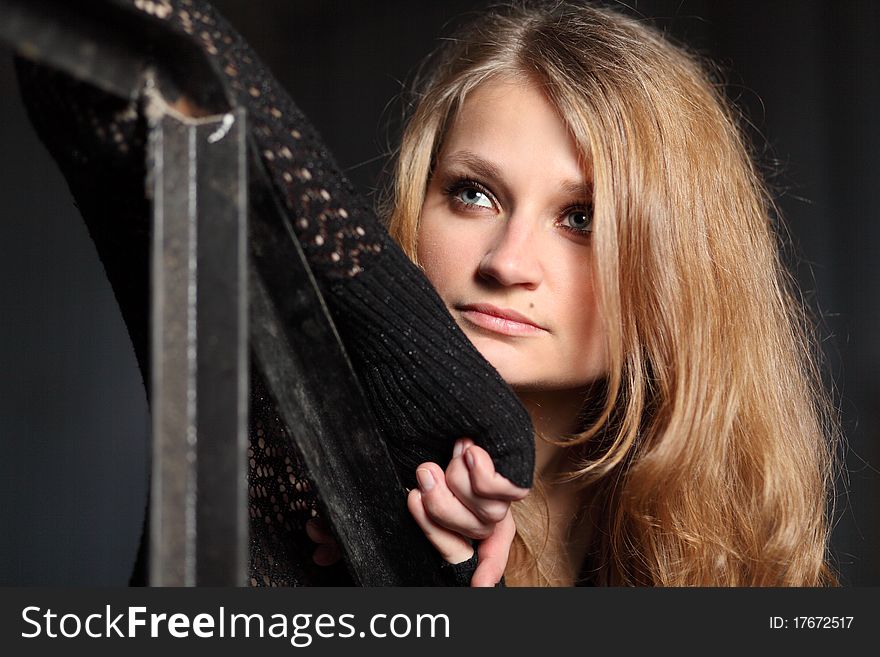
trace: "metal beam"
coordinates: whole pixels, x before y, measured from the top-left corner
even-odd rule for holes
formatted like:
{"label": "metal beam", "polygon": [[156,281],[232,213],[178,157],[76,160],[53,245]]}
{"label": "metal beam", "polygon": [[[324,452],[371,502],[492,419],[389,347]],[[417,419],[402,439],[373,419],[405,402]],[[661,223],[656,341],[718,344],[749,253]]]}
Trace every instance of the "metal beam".
{"label": "metal beam", "polygon": [[246,482],[246,442],[248,378],[247,347],[247,262],[246,255],[247,187],[244,113],[241,109],[223,116],[194,120],[166,113],[151,122],[151,138],[154,214],[152,281],[152,347],[153,453],[150,584],[159,586],[242,585],[246,582],[247,547]]}

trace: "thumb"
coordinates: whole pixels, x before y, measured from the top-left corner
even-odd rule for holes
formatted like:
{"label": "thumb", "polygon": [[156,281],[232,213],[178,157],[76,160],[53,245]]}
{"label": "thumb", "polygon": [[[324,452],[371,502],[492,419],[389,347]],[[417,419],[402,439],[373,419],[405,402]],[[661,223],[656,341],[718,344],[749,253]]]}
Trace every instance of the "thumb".
{"label": "thumb", "polygon": [[514,521],[509,509],[507,514],[496,526],[492,534],[487,538],[481,541],[477,549],[478,555],[478,566],[471,580],[471,587],[494,587],[500,580],[504,573],[508,561],[510,549],[516,530]]}

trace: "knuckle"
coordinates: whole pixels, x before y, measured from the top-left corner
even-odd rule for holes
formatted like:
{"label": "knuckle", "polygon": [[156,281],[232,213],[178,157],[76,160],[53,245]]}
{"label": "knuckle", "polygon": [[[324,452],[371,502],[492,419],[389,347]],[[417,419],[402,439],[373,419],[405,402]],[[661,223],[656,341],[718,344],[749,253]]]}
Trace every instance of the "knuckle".
{"label": "knuckle", "polygon": [[463,458],[459,457],[452,460],[447,467],[446,472],[447,478],[453,478],[468,477],[468,470],[464,462]]}
{"label": "knuckle", "polygon": [[507,514],[508,508],[507,504],[500,504],[498,505],[491,505],[483,509],[482,510],[482,518],[486,523],[498,524],[504,519]]}
{"label": "knuckle", "polygon": [[460,499],[467,498],[471,492],[468,475],[459,471],[453,471],[451,470],[447,472],[446,479],[447,487],[451,493]]}
{"label": "knuckle", "polygon": [[448,499],[434,495],[427,494],[422,496],[423,505],[426,512],[432,520],[441,524],[447,524],[452,514],[452,510]]}
{"label": "knuckle", "polygon": [[489,481],[488,483],[484,478],[477,476],[471,482],[471,487],[475,494],[484,497],[490,497],[494,492]]}
{"label": "knuckle", "polygon": [[480,525],[476,525],[463,532],[470,538],[480,540],[484,540],[491,536],[494,530],[494,526]]}
{"label": "knuckle", "polygon": [[409,493],[407,500],[407,507],[411,514],[417,519],[420,517],[423,509],[423,504],[418,491],[414,490]]}
{"label": "knuckle", "polygon": [[424,492],[421,496],[421,502],[423,510],[428,516],[433,517],[437,514],[438,503],[434,496]]}

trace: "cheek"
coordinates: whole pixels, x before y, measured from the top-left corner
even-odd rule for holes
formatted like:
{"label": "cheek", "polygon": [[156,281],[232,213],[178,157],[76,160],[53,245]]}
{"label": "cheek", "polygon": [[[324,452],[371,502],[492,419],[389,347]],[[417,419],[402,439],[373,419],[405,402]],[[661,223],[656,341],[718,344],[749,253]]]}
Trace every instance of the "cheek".
{"label": "cheek", "polygon": [[582,259],[564,275],[564,280],[568,282],[560,289],[558,311],[561,317],[565,317],[567,345],[566,353],[572,362],[580,364],[580,376],[590,379],[607,372],[608,363],[606,327],[597,300],[597,295],[592,272],[585,275]]}
{"label": "cheek", "polygon": [[590,289],[589,294],[583,299],[581,309],[576,321],[578,329],[578,349],[585,366],[591,374],[607,372],[608,367],[607,344],[607,336],[604,322],[596,302],[594,290]]}
{"label": "cheek", "polygon": [[428,219],[423,219],[420,224],[417,247],[418,260],[426,275],[436,289],[440,289],[440,282],[445,278],[444,271],[443,243],[436,231],[434,223]]}
{"label": "cheek", "polygon": [[451,224],[430,216],[423,216],[419,230],[417,253],[419,262],[429,280],[445,300],[445,292],[456,286],[469,272],[468,266],[469,256],[462,242],[461,237]]}

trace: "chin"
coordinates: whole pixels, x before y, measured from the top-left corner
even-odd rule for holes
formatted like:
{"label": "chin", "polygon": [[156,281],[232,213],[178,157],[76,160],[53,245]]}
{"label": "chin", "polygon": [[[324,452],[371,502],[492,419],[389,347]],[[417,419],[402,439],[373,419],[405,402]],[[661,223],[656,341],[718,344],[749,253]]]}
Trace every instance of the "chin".
{"label": "chin", "polygon": [[513,386],[526,384],[530,381],[534,381],[534,377],[528,375],[535,369],[530,363],[508,345],[489,345],[485,346],[477,340],[476,345],[481,354],[498,372],[509,385]]}

